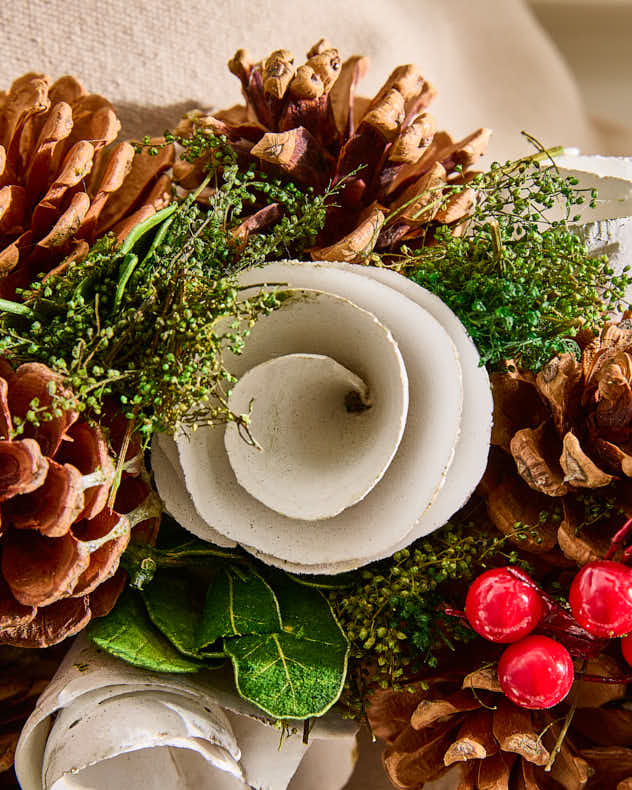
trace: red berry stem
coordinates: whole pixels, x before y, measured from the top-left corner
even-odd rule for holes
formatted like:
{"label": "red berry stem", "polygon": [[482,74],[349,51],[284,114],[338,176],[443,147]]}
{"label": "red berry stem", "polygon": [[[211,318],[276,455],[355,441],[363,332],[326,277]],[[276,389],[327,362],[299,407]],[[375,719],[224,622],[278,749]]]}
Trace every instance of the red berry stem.
{"label": "red berry stem", "polygon": [[[612,559],[616,552],[619,546],[625,539],[632,530],[632,519],[630,517],[611,539],[609,549],[605,557],[606,561]],[[629,559],[632,555],[632,547],[628,547],[624,553],[624,558]]]}

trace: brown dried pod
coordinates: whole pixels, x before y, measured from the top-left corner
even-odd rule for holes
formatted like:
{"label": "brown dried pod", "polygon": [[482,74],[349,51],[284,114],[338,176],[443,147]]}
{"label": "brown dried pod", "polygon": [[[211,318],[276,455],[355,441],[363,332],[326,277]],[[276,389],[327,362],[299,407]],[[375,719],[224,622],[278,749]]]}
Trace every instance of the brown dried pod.
{"label": "brown dried pod", "polygon": [[173,162],[173,151],[170,145],[156,157],[135,153],[129,142],[110,147],[122,128],[113,107],[104,97],[86,92],[77,80],[66,75],[53,83],[46,75],[28,74],[15,80],[0,107],[0,289],[5,297],[13,297],[16,288],[27,286],[36,276],[51,271],[76,249],[76,239],[82,239],[89,243],[112,228],[121,235],[129,227],[116,228],[124,219],[146,206],[156,210],[162,207],[164,192],[157,198],[152,189],[161,175]]}
{"label": "brown dried pod", "polygon": [[[324,228],[310,253],[314,259],[366,262],[374,249],[388,254],[424,234],[430,238],[438,222],[457,227],[473,208],[474,195],[470,189],[452,195],[447,183],[465,185],[472,174],[467,172],[484,152],[490,130],[480,130],[457,142],[444,132],[437,132],[435,121],[426,109],[436,92],[412,64],[397,67],[371,100],[356,97],[357,83],[369,68],[367,59],[357,54],[342,62],[338,50],[323,38],[308,51],[306,63],[295,66],[293,56],[287,49],[276,50],[256,64],[243,49],[236,52],[228,67],[240,80],[246,104],[210,115],[189,114],[176,133],[188,135],[200,126],[224,134],[242,162],[255,158],[265,169],[320,192],[344,179],[335,206],[329,208]],[[203,177],[199,166],[178,166],[173,177],[186,190],[196,189]]]}
{"label": "brown dried pod", "polygon": [[[488,469],[479,490],[486,503],[490,520],[506,535],[519,526],[523,531],[519,545],[528,552],[545,553],[555,548],[569,560],[580,565],[603,558],[609,550],[610,540],[632,514],[630,498],[627,492],[632,474],[632,320],[627,313],[619,323],[606,325],[597,337],[582,338],[582,356],[578,361],[572,354],[562,354],[554,358],[536,375],[519,369],[509,361],[505,371],[492,375],[495,421]],[[603,504],[597,518],[594,513],[596,499]]]}
{"label": "brown dried pod", "polygon": [[[149,486],[125,473],[112,510],[106,506],[115,471],[115,462],[101,429],[80,417],[78,411],[67,405],[73,402],[72,393],[66,389],[60,376],[42,364],[24,364],[14,371],[4,360],[0,360],[0,513],[2,528],[0,539],[0,643],[29,647],[48,647],[80,631],[93,616],[92,599],[105,584],[109,585],[96,602],[96,611],[106,613],[122,589],[120,573],[115,584],[108,584],[117,574],[120,558],[128,543],[135,520],[134,510],[149,494]],[[27,412],[33,408],[34,398],[38,404],[39,425],[27,420]]]}

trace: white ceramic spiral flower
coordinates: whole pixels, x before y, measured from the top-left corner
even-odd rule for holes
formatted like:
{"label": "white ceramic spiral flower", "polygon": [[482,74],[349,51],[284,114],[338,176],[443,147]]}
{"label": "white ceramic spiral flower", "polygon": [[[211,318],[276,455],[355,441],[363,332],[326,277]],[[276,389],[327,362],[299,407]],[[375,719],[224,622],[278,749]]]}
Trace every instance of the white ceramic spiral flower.
{"label": "white ceramic spiral flower", "polygon": [[219,671],[198,674],[194,678],[149,672],[127,665],[101,652],[79,636],[24,727],[16,750],[15,767],[22,790],[110,790],[121,787],[149,790],[246,790],[314,790],[318,787],[340,790],[352,774],[356,752],[355,725],[332,712],[314,723],[307,745],[303,743],[302,730],[285,738],[261,712],[237,696],[230,676]]}
{"label": "white ceramic spiral flower", "polygon": [[443,525],[468,498],[485,470],[491,425],[492,402],[488,378],[474,346],[457,318],[437,297],[402,276],[385,269],[345,264],[285,262],[246,271],[239,277],[243,287],[275,286],[287,296],[281,308],[256,323],[243,353],[225,361],[238,380],[229,400],[233,412],[245,413],[252,401],[252,432],[262,449],[253,448],[239,437],[234,423],[223,430],[204,428],[172,440],[162,435],[154,442],[152,460],[157,486],[168,510],[185,527],[203,539],[223,545],[240,545],[267,562],[300,573],[337,573],[389,555]]}

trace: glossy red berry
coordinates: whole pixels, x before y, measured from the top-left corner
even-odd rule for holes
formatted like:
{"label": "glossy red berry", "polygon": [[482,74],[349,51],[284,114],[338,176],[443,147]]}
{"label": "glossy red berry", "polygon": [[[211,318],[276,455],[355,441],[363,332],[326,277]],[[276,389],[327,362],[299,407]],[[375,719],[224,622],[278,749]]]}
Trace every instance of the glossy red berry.
{"label": "glossy red berry", "polygon": [[531,709],[544,709],[552,707],[562,701],[568,693],[572,685],[574,677],[574,669],[570,654],[564,646],[548,637],[537,635],[532,635],[506,648],[498,664],[498,676],[503,692],[512,702],[521,707]]}
{"label": "glossy red berry", "polygon": [[468,622],[477,633],[491,641],[501,643],[515,642],[525,637],[538,625],[544,613],[544,604],[540,595],[530,582],[529,577],[517,568],[500,568],[487,571],[479,576],[471,585],[466,598],[465,611]]}
{"label": "glossy red berry", "polygon": [[632,635],[629,635],[621,639],[621,647],[623,655],[627,663],[632,667]]}
{"label": "glossy red berry", "polygon": [[575,577],[570,588],[569,601],[574,618],[584,629],[595,636],[605,638],[622,636],[632,630],[632,570],[624,564],[607,559],[586,564]]}

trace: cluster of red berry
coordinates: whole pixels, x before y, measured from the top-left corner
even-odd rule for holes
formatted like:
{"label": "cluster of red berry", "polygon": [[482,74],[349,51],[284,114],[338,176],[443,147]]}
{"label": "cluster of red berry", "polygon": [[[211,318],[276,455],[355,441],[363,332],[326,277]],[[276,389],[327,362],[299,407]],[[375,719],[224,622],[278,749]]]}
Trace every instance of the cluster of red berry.
{"label": "cluster of red berry", "polygon": [[[569,599],[572,616],[536,585],[524,571],[514,567],[494,569],[483,573],[472,583],[466,598],[465,615],[472,628],[487,640],[498,643],[511,643],[502,654],[498,666],[498,678],[504,693],[514,703],[524,708],[541,709],[552,707],[564,699],[570,690],[575,675],[572,656],[581,657],[598,654],[612,638],[623,637],[621,647],[625,659],[632,666],[632,567],[609,559],[586,564],[573,579]],[[536,628],[545,633],[553,633],[557,638],[532,633]]]}

